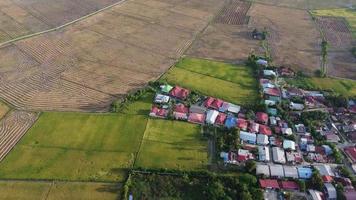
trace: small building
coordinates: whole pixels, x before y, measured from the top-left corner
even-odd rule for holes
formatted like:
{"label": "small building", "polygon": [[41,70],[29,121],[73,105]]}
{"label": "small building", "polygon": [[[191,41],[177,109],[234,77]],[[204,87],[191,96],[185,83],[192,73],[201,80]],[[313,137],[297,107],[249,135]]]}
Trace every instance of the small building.
{"label": "small building", "polygon": [[291,102],[289,106],[289,107],[291,110],[302,111],[304,109],[304,105],[302,104]]}
{"label": "small building", "polygon": [[161,92],[165,94],[169,94],[169,92],[174,88],[172,86],[168,84],[165,84],[160,86]]}
{"label": "small building", "polygon": [[327,142],[336,143],[338,143],[340,140],[339,136],[333,133],[325,135],[325,140],[326,138]]}
{"label": "small building", "polygon": [[277,125],[277,122],[276,117],[272,116],[270,118],[269,116],[269,121],[271,126],[273,126]]}
{"label": "small building", "polygon": [[248,143],[252,144],[256,144],[256,138],[257,138],[256,134],[243,131],[240,131],[240,140],[241,140]]}
{"label": "small building", "polygon": [[264,100],[264,104],[268,106],[272,106],[276,105],[276,102],[271,100]]}
{"label": "small building", "polygon": [[271,177],[282,178],[284,177],[284,173],[283,166],[281,165],[270,165],[270,171]]}
{"label": "small building", "polygon": [[248,125],[248,121],[244,119],[240,118],[238,118],[237,121],[237,128],[241,129],[242,130],[247,130]]}
{"label": "small building", "polygon": [[220,126],[224,126],[226,118],[227,118],[227,115],[224,113],[219,113],[216,119],[215,124]]}
{"label": "small building", "polygon": [[195,113],[190,113],[188,119],[189,122],[199,124],[204,124],[205,118],[206,118],[205,114]]}
{"label": "small building", "polygon": [[256,170],[256,175],[262,175],[268,177],[270,177],[270,170],[268,165],[258,164],[257,163]]}
{"label": "small building", "polygon": [[169,111],[167,109],[156,107],[158,106],[153,106],[151,109],[150,114],[149,112],[149,116],[153,117],[162,118],[166,118],[168,115]]}
{"label": "small building", "polygon": [[330,165],[329,165],[323,164],[325,165],[314,165],[314,168],[318,170],[321,176],[335,176],[334,172],[332,170]]}
{"label": "small building", "polygon": [[263,70],[263,75],[267,77],[275,77],[278,75],[272,70]]}
{"label": "small building", "polygon": [[283,143],[283,147],[284,149],[288,149],[294,151],[296,150],[295,146],[295,142],[291,140],[284,140]]}
{"label": "small building", "polygon": [[248,127],[249,132],[253,133],[257,133],[259,130],[259,124],[254,122],[250,122],[249,129]]}
{"label": "small building", "polygon": [[269,143],[268,136],[263,134],[257,134],[257,144],[260,145],[268,145]]}
{"label": "small building", "polygon": [[174,87],[174,88],[170,90],[169,94],[174,97],[178,99],[184,100],[187,99],[188,95],[189,96],[190,91],[187,89],[177,86]]}
{"label": "small building", "polygon": [[238,157],[237,159],[239,162],[243,162],[251,159],[254,159],[254,157],[252,153],[248,150],[243,149],[239,149],[238,152]]}
{"label": "small building", "polygon": [[297,167],[298,173],[299,178],[303,179],[307,179],[311,178],[312,174],[312,169],[307,167]]}
{"label": "small building", "polygon": [[259,128],[259,133],[267,136],[271,136],[272,135],[272,131],[268,126],[264,125],[260,125]]}
{"label": "small building", "polygon": [[267,112],[269,115],[276,116],[278,114],[278,110],[275,108],[267,108]]}
{"label": "small building", "polygon": [[170,98],[169,96],[160,94],[156,94],[154,101],[155,103],[160,104],[165,104],[169,102]]}
{"label": "small building", "polygon": [[300,134],[304,134],[306,132],[306,128],[305,128],[304,124],[297,124],[296,126],[295,124],[296,132]]}
{"label": "small building", "polygon": [[204,105],[207,108],[211,108],[217,110],[219,110],[222,106],[224,102],[223,100],[222,102],[222,100],[211,97],[209,97],[205,100]]}
{"label": "small building", "polygon": [[345,149],[344,147],[344,152],[345,152],[352,162],[353,163],[355,163],[356,161],[356,147],[346,147]]}
{"label": "small building", "polygon": [[324,192],[327,200],[335,200],[337,199],[337,195],[335,187],[330,183],[324,183]]}
{"label": "small building", "polygon": [[282,134],[287,135],[292,135],[293,133],[291,128],[281,128],[281,130]]}
{"label": "small building", "polygon": [[269,162],[270,160],[270,150],[268,146],[258,146],[258,149],[259,161],[265,162]]}
{"label": "small building", "polygon": [[183,104],[176,104],[174,108],[173,115],[175,119],[186,120],[188,119],[188,116],[189,108],[187,107]]}
{"label": "small building", "polygon": [[238,114],[240,111],[241,107],[237,105],[230,103],[228,103],[227,111],[234,114]]}
{"label": "small building", "polygon": [[256,121],[259,123],[265,124],[265,126],[268,122],[268,114],[266,113],[261,112],[257,112],[256,115]]}
{"label": "small building", "polygon": [[299,190],[299,185],[294,181],[281,181],[281,185],[282,189],[287,190]]}
{"label": "small building", "polygon": [[297,179],[298,177],[298,172],[296,167],[294,166],[290,166],[284,165],[283,167],[284,173],[286,178],[292,178]]}
{"label": "small building", "polygon": [[228,116],[225,122],[225,127],[230,128],[235,128],[237,124],[237,120],[236,118],[232,116]]}
{"label": "small building", "polygon": [[308,191],[310,195],[312,200],[324,200],[322,192],[315,190],[313,190],[309,189]]}
{"label": "small building", "polygon": [[280,189],[280,187],[277,180],[273,179],[260,179],[259,182],[261,188],[266,189]]}
{"label": "small building", "polygon": [[259,59],[256,61],[256,65],[257,64],[261,66],[268,67],[268,61],[267,61],[263,59]]}
{"label": "small building", "polygon": [[273,162],[274,161],[276,163],[285,164],[286,162],[285,153],[283,149],[279,147],[272,147]]}
{"label": "small building", "polygon": [[206,123],[209,124],[214,124],[216,120],[217,116],[218,118],[219,112],[215,110],[210,110],[207,112],[206,119]]}

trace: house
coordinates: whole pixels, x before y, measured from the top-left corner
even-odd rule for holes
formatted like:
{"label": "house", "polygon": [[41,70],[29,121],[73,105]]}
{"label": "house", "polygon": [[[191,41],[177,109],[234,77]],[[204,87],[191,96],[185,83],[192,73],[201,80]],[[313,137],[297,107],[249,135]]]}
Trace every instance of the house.
{"label": "house", "polygon": [[353,163],[355,163],[356,161],[356,147],[346,147],[345,149],[344,147],[344,151]]}
{"label": "house", "polygon": [[223,100],[222,102],[222,100],[211,97],[209,97],[205,100],[204,105],[207,108],[211,108],[217,110],[219,110],[220,106],[221,108],[224,102]]}
{"label": "house", "polygon": [[271,100],[264,100],[264,104],[267,106],[272,106],[276,105],[276,102]]}
{"label": "house", "polygon": [[234,114],[238,114],[240,111],[241,107],[237,105],[230,103],[228,103],[227,111]]}
{"label": "house", "polygon": [[277,122],[276,117],[272,116],[270,118],[269,116],[269,121],[271,126],[273,126],[277,125]]}
{"label": "house", "polygon": [[303,161],[302,156],[300,152],[294,152],[296,151],[290,152],[287,151],[286,153],[285,151],[286,155],[287,162],[295,164],[296,163],[302,163]]}
{"label": "house", "polygon": [[266,189],[280,189],[280,187],[277,180],[273,179],[260,179],[259,182],[261,188]]}
{"label": "house", "polygon": [[270,144],[273,146],[276,146],[281,147],[282,145],[282,141],[279,139],[272,136],[268,139],[270,140]]}
{"label": "house", "polygon": [[270,171],[271,177],[282,178],[284,177],[284,173],[283,166],[281,165],[270,165]]}
{"label": "house", "polygon": [[256,167],[256,175],[262,175],[268,177],[270,177],[270,170],[268,165],[261,164],[257,164]]}
{"label": "house", "polygon": [[217,117],[215,123],[217,125],[224,126],[226,118],[227,118],[227,115],[224,113],[222,113],[220,112]]}
{"label": "house", "polygon": [[278,113],[277,109],[275,108],[267,108],[267,112],[269,115],[276,116]]}
{"label": "house", "polygon": [[259,124],[254,122],[250,122],[249,129],[248,127],[249,132],[253,133],[257,133],[259,130]]}
{"label": "house", "polygon": [[267,61],[263,59],[259,59],[256,61],[256,65],[257,64],[261,66],[267,67],[268,65],[268,61]]}
{"label": "house", "polygon": [[323,151],[323,153],[327,155],[331,155],[333,152],[332,148],[328,145],[322,145]]}
{"label": "house", "polygon": [[307,152],[315,152],[316,148],[315,149],[315,145],[311,144],[307,144],[306,149]]}
{"label": "house", "polygon": [[199,124],[204,124],[205,118],[206,118],[205,114],[195,113],[190,113],[188,119],[189,122]]}
{"label": "house", "polygon": [[257,143],[256,142],[256,136],[257,138],[256,134],[243,131],[240,131],[240,140],[241,140],[248,143],[253,144]]}
{"label": "house", "polygon": [[314,190],[309,189],[308,191],[310,195],[312,200],[324,200],[323,195],[321,192]]}
{"label": "house", "polygon": [[302,111],[304,109],[304,105],[302,104],[291,102],[290,103],[289,107],[291,110]]}
{"label": "house", "polygon": [[268,96],[272,96],[279,97],[281,96],[281,91],[277,88],[264,88],[263,91],[264,94]]}
{"label": "house", "polygon": [[236,124],[237,128],[238,128],[242,130],[246,130],[248,126],[248,124],[247,120],[240,118],[238,118],[237,121],[237,126]]}
{"label": "house", "polygon": [[282,134],[287,135],[292,135],[293,133],[291,128],[281,128],[281,130]]}
{"label": "house", "polygon": [[217,116],[218,118],[219,112],[215,110],[210,110],[207,112],[206,119],[206,123],[209,124],[214,124],[216,120]]}
{"label": "house", "polygon": [[265,162],[269,162],[270,160],[270,150],[268,146],[258,146],[258,149],[259,161]]}
{"label": "house", "polygon": [[337,195],[335,187],[330,183],[324,183],[324,192],[327,200],[335,200],[337,199]]}
{"label": "house", "polygon": [[268,79],[260,79],[260,84],[262,87],[263,88],[275,88],[276,86]]}
{"label": "house", "polygon": [[283,148],[287,150],[287,149],[290,150],[295,151],[296,150],[295,146],[295,142],[291,140],[284,140],[283,143]]}
{"label": "house", "polygon": [[321,176],[335,176],[334,172],[332,170],[330,165],[314,165],[314,168],[318,170]]}
{"label": "house", "polygon": [[294,77],[295,75],[295,73],[291,68],[283,66],[282,67],[278,67],[277,70],[277,72],[280,76],[285,77]]}
{"label": "house", "polygon": [[149,114],[149,116],[153,117],[162,118],[166,118],[168,115],[169,111],[167,109],[156,107],[158,106],[152,106],[151,110]]}
{"label": "house", "polygon": [[189,109],[190,114],[191,113],[194,113],[205,114],[207,110],[206,108],[201,106],[195,105],[191,105]]}
{"label": "house", "polygon": [[232,116],[228,116],[225,122],[225,127],[230,128],[235,128],[237,123],[237,119],[236,118]]}
{"label": "house", "polygon": [[170,90],[169,94],[174,97],[179,99],[183,100],[187,99],[188,95],[189,95],[190,91],[184,88],[177,86],[174,87],[174,88]]}
{"label": "house", "polygon": [[266,125],[268,122],[268,114],[261,112],[257,112],[256,115],[256,121],[258,122]]}
{"label": "house", "polygon": [[334,143],[338,143],[340,140],[339,136],[333,133],[325,135],[325,137],[328,143],[329,142]]}
{"label": "house", "polygon": [[274,161],[276,163],[285,164],[286,162],[285,153],[283,149],[279,147],[272,147],[273,162]]}
{"label": "house", "polygon": [[299,190],[299,185],[294,181],[281,181],[281,185],[282,189],[287,190]]}
{"label": "house", "polygon": [[324,176],[326,175],[322,176],[322,179],[324,183],[331,183],[333,181],[333,177],[331,176]]}
{"label": "house", "polygon": [[257,144],[260,145],[265,145],[269,144],[268,136],[263,134],[257,134]]}
{"label": "house", "polygon": [[312,169],[307,167],[297,167],[298,173],[299,178],[303,179],[307,179],[311,178],[312,174]]}
{"label": "house", "polygon": [[155,99],[154,97],[154,102],[158,104],[165,104],[169,102],[170,98],[169,96],[160,94],[156,94]]}
{"label": "house", "polygon": [[188,116],[189,108],[183,104],[176,104],[173,111],[173,115],[175,119],[187,120],[188,118]]}
{"label": "house", "polygon": [[272,77],[270,76],[275,77],[278,75],[272,70],[263,70],[263,75],[267,77]]}
{"label": "house", "polygon": [[254,157],[252,153],[248,150],[243,149],[239,149],[238,152],[238,157],[237,159],[239,162],[243,162],[251,159],[254,159]]}
{"label": "house", "polygon": [[259,133],[264,135],[271,136],[272,135],[272,131],[268,126],[264,125],[259,125]]}
{"label": "house", "polygon": [[298,177],[298,172],[296,167],[294,166],[290,166],[284,165],[283,167],[284,173],[286,178],[292,178],[297,179]]}
{"label": "house", "polygon": [[169,94],[169,93],[173,88],[171,85],[165,84],[160,86],[161,92],[165,94]]}

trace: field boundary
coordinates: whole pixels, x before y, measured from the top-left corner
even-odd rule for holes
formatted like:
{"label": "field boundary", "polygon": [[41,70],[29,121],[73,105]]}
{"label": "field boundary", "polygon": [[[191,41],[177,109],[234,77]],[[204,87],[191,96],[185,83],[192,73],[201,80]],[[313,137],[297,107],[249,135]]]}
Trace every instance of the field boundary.
{"label": "field boundary", "polygon": [[55,182],[62,183],[97,183],[110,183],[115,184],[120,183],[122,182],[112,181],[107,181],[89,180],[91,181],[83,180],[70,180],[52,179],[17,179],[6,179],[2,178],[1,180],[0,178],[0,182],[34,182],[51,183]]}

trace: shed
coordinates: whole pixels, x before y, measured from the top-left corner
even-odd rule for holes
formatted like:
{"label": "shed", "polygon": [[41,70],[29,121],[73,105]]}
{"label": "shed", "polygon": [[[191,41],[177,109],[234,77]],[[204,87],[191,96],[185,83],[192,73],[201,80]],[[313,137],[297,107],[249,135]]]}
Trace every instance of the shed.
{"label": "shed", "polygon": [[298,172],[296,167],[294,166],[287,166],[285,165],[283,166],[285,177],[290,178],[292,178],[297,179],[298,177]]}
{"label": "shed", "polygon": [[256,62],[256,64],[266,67],[268,66],[268,61],[267,61],[263,59],[258,59]]}
{"label": "shed", "polygon": [[284,177],[284,173],[283,166],[281,165],[270,165],[270,171],[271,177],[276,177],[280,178]]}
{"label": "shed", "polygon": [[272,135],[272,131],[268,126],[264,125],[260,125],[259,128],[259,133],[263,134],[264,135],[271,136]]}
{"label": "shed", "polygon": [[282,189],[287,190],[299,190],[299,185],[294,181],[281,181],[281,183]]}
{"label": "shed", "polygon": [[168,84],[165,84],[160,86],[161,90],[162,93],[169,94],[169,92],[174,88],[172,86]]}
{"label": "shed", "polygon": [[190,105],[189,111],[190,113],[194,113],[205,114],[206,112],[206,108],[201,106],[196,105],[192,105],[191,107]]}
{"label": "shed", "polygon": [[244,141],[251,144],[255,144],[256,142],[256,134],[243,131],[240,131],[240,140]]}
{"label": "shed", "polygon": [[263,112],[257,112],[256,115],[256,121],[263,124],[267,124],[268,122],[268,114]]}
{"label": "shed", "polygon": [[237,119],[236,118],[232,116],[228,116],[225,122],[225,127],[230,128],[235,128],[237,123]]}
{"label": "shed", "polygon": [[247,120],[240,118],[238,118],[237,121],[237,128],[241,129],[242,130],[246,130],[248,126],[248,124]]}
{"label": "shed", "polygon": [[283,143],[283,148],[285,149],[289,149],[295,151],[296,150],[295,146],[295,142],[291,140],[284,140]]}
{"label": "shed", "polygon": [[312,169],[307,167],[298,167],[297,170],[298,170],[298,174],[299,178],[303,179],[307,179],[311,178],[312,174]]}
{"label": "shed", "polygon": [[263,175],[267,177],[270,177],[270,172],[269,167],[268,165],[258,164],[257,163],[256,170],[256,175]]}
{"label": "shed", "polygon": [[330,183],[324,183],[324,191],[326,195],[328,200],[335,200],[337,199],[337,195],[335,187]]}
{"label": "shed", "polygon": [[324,164],[322,165],[314,165],[315,169],[317,169],[319,171],[320,175],[325,176],[335,176],[334,172],[332,170],[330,165]]}
{"label": "shed", "polygon": [[240,106],[230,103],[228,103],[227,111],[235,114],[239,113],[241,108]]}
{"label": "shed", "polygon": [[178,86],[176,86],[171,90],[170,90],[169,94],[174,97],[182,100],[185,100],[188,96],[190,92],[189,90]]}
{"label": "shed", "polygon": [[267,146],[258,146],[259,161],[268,162],[270,161],[270,148]]}
{"label": "shed", "polygon": [[260,145],[267,145],[269,143],[268,136],[263,134],[257,134],[257,144]]}
{"label": "shed", "polygon": [[215,110],[210,110],[207,112],[206,119],[206,123],[210,124],[214,124],[218,115],[219,115],[219,112]]}

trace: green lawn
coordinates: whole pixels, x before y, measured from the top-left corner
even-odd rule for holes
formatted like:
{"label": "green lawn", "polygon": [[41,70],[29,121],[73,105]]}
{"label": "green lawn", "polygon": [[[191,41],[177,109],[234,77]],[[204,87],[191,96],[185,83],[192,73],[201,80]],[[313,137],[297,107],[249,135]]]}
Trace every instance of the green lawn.
{"label": "green lawn", "polygon": [[311,78],[304,78],[292,79],[288,79],[287,82],[298,87],[304,88],[308,88],[318,90],[331,90],[339,94],[352,97],[352,96],[356,96],[356,81],[332,78],[321,78],[313,77]]}
{"label": "green lawn", "polygon": [[94,199],[113,200],[117,199],[120,193],[120,189],[117,184],[105,183],[87,183],[57,182],[42,182],[20,181],[0,181],[0,193],[1,199],[12,200],[32,200],[45,199],[52,200],[75,199]]}
{"label": "green lawn", "polygon": [[194,170],[206,168],[208,160],[207,149],[207,142],[200,133],[200,129],[198,125],[190,124],[185,122],[153,119],[149,119],[145,133],[143,142],[137,159],[135,165],[136,167],[153,168],[162,168],[175,169]]}
{"label": "green lawn", "polygon": [[257,88],[257,81],[253,76],[253,72],[251,68],[219,62],[210,61],[201,59],[189,58],[184,58],[174,67],[165,74],[161,79],[171,84],[179,85],[202,93],[203,94],[215,97],[238,104],[249,105],[256,102],[258,93]]}
{"label": "green lawn", "polygon": [[33,179],[87,180],[116,181],[123,180],[127,168],[131,167],[143,136],[147,120],[145,116],[134,115],[108,114],[90,114],[68,113],[43,113],[37,122],[0,165],[0,178]]}
{"label": "green lawn", "polygon": [[356,10],[354,9],[342,8],[338,8],[340,9],[330,9],[316,10],[312,11],[312,14],[319,16],[327,16],[340,17],[344,17],[348,23],[352,30],[351,30],[353,34],[353,37],[356,37]]}

